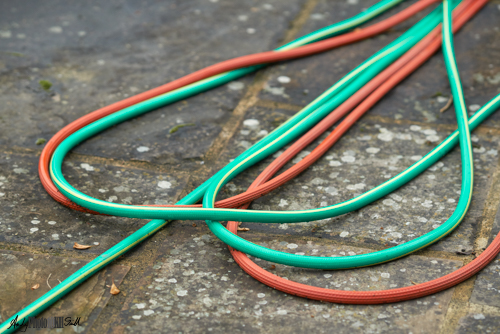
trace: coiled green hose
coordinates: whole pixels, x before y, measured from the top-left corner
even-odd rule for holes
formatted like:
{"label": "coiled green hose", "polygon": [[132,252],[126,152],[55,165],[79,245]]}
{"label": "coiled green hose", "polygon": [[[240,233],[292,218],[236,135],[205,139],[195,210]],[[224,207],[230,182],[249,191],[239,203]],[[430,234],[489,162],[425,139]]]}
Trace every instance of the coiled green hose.
{"label": "coiled green hose", "polygon": [[[233,209],[213,209],[213,201],[217,192],[223,184],[248,167],[278,150],[294,138],[307,130],[366,83],[377,73],[387,66],[398,56],[409,49],[434,28],[440,21],[442,9],[439,7],[396,40],[378,53],[359,66],[301,112],[234,160],[198,189],[205,189],[204,205],[206,209],[162,208],[123,205],[94,199],[73,188],[63,177],[61,167],[64,156],[73,147],[93,135],[117,123],[151,109],[151,104],[160,103],[161,98],[150,100],[108,116],[85,127],[68,137],[55,151],[50,166],[51,174],[56,185],[62,193],[76,203],[92,210],[114,215],[141,218],[190,219],[208,219],[207,223],[214,234],[231,246],[245,253],[274,262],[295,266],[326,269],[337,269],[357,267],[376,264],[406,255],[440,239],[456,227],[463,218],[466,212],[462,206],[439,228],[417,239],[384,251],[342,258],[328,258],[298,255],[274,251],[251,243],[230,233],[219,223],[211,221],[218,219],[243,221],[285,223],[310,221],[333,217],[362,207],[387,194],[387,189],[399,183],[404,184],[418,175],[413,171],[403,173],[366,193],[351,200],[338,204],[317,209],[297,211],[249,211]],[[177,204],[190,204],[185,198]],[[191,200],[197,199],[194,190]],[[162,96],[175,95],[177,91]],[[422,160],[411,167],[419,166]],[[315,110],[316,105],[322,105]],[[309,110],[314,110],[306,115]]]}
{"label": "coiled green hose", "polygon": [[[35,316],[51,305],[91,276],[98,271],[160,229],[168,223],[162,220],[153,220],[125,239],[90,262],[52,289],[46,294],[17,313],[0,325],[0,333],[11,333],[17,329],[11,326],[11,322],[15,319],[21,323],[31,316]],[[286,50],[337,35],[351,29],[355,28],[377,16],[405,0],[382,0],[373,6],[358,14],[350,18],[306,35],[280,47],[275,50]],[[190,86],[193,94],[221,85],[252,72],[263,66],[254,66],[225,73],[199,82]],[[201,198],[203,192],[202,190],[184,201],[187,202],[196,202],[195,197]],[[162,105],[161,102],[158,106],[152,105],[152,109]]]}

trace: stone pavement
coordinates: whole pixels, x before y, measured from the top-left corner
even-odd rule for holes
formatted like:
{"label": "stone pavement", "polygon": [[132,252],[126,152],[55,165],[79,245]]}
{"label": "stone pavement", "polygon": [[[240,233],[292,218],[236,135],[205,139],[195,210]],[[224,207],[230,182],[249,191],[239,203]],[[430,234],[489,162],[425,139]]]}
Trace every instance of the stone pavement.
{"label": "stone pavement", "polygon": [[[37,176],[37,161],[44,143],[60,128],[88,112],[219,61],[272,48],[311,31],[354,15],[377,0],[202,0],[140,1],[124,0],[79,2],[19,0],[0,2],[0,304],[0,320],[4,320],[89,261],[146,223],[142,220],[95,216],[72,211],[54,202],[44,191]],[[374,306],[336,305],[289,296],[257,282],[242,271],[231,258],[226,246],[213,236],[202,221],[175,221],[54,305],[43,316],[77,316],[83,319],[77,333],[203,333],[207,332],[296,333],[491,333],[500,331],[500,258],[474,277],[452,289],[424,298],[402,303]],[[368,56],[391,41],[422,17],[423,13],[380,36],[316,56],[276,65],[211,91],[155,111],[115,127],[79,146],[67,159],[63,171],[77,188],[100,199],[123,203],[173,203],[304,106]],[[324,157],[295,180],[253,203],[251,209],[295,210],[324,206],[351,198],[401,172],[455,129],[454,109],[439,113],[451,93],[440,52],[383,99]],[[246,223],[244,237],[265,246],[295,253],[342,256],[384,249],[418,237],[442,224],[455,208],[461,181],[459,149],[453,151],[421,176],[389,196],[349,215],[308,223],[275,225]],[[480,252],[500,230],[500,171],[499,167],[500,117],[497,112],[474,132],[475,188],[471,208],[465,220],[451,235],[426,249],[400,260],[373,267],[341,271],[309,270],[256,262],[283,277],[317,286],[348,290],[369,290],[402,287],[440,277],[470,262],[475,255],[458,255],[462,250]],[[493,0],[458,34],[455,45],[468,107],[472,112],[500,92],[500,0]],[[221,195],[226,197],[244,191],[265,164],[255,166],[226,186]],[[73,242],[94,246],[85,252],[72,249]],[[122,292],[113,296],[108,290],[113,280]],[[415,1],[409,1],[376,20],[389,16]],[[247,118],[259,121],[249,128]]]}

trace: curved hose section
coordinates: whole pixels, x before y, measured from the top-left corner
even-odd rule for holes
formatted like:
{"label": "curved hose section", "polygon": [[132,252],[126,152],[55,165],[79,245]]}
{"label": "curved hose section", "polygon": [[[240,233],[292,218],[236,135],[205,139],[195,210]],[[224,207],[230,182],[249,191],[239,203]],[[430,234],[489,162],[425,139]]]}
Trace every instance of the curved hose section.
{"label": "curved hose section", "polygon": [[[17,314],[21,319],[27,316],[34,315],[47,307],[87,278],[97,271],[165,225],[165,222],[156,220],[149,223],[138,231],[82,268],[48,293],[37,301],[29,306],[24,310]],[[486,263],[492,260],[500,249],[500,242],[496,238],[492,245],[478,258],[470,264],[458,271],[462,271],[467,268],[469,277],[486,265]],[[500,95],[486,105],[471,118],[469,126],[473,129],[500,105]],[[442,288],[440,284],[432,283],[439,280],[437,280],[419,285],[423,286],[426,284],[425,289],[436,292],[449,287],[460,282],[460,281],[454,278],[450,278],[454,273],[444,277],[448,285]],[[450,137],[438,146],[444,152],[441,156],[450,150],[457,142],[459,136],[462,140],[463,133],[461,128],[460,137],[458,132],[454,132]],[[302,290],[301,284],[291,282],[284,280],[286,284],[282,288],[283,290],[293,294],[300,295]],[[374,301],[361,303],[375,303],[397,301],[405,299],[393,299],[382,297],[378,294],[371,292]],[[413,169],[421,172],[426,168],[439,159],[440,156],[436,155],[423,162],[422,165]],[[278,279],[272,278],[265,283],[271,286],[276,287],[282,286],[279,276]],[[391,293],[401,290],[406,289],[404,294],[414,296],[406,299],[419,297],[415,293],[409,291],[415,287],[391,290]],[[324,292],[320,292],[315,296],[301,295],[311,298],[322,300],[329,300],[326,298],[321,298],[321,295],[326,296]],[[251,266],[247,268],[247,264],[243,264],[244,269],[248,271],[254,277],[255,268]],[[4,332],[5,326],[12,318],[0,326],[0,332]],[[371,95],[366,101],[376,102],[376,98],[370,99]],[[344,294],[348,291],[337,291],[338,295]],[[445,4],[446,14],[450,12],[447,7],[448,3]],[[476,264],[481,257],[483,259],[481,264]],[[297,293],[293,292],[296,286],[299,286]],[[385,187],[390,190],[394,185]],[[354,301],[346,301],[352,303],[360,303]],[[327,290],[329,289],[316,288],[314,289]],[[492,247],[496,241],[496,248]],[[481,0],[477,2],[485,2],[485,0]],[[453,69],[453,63],[449,66]],[[456,91],[460,93],[460,88]],[[468,129],[467,130],[467,137],[469,134]],[[464,128],[468,127],[465,123]],[[289,291],[284,289],[292,289]],[[422,166],[427,166],[422,169]],[[438,290],[435,290],[437,285]],[[460,87],[458,80],[458,87]],[[338,302],[337,300],[330,300]]]}
{"label": "curved hose section", "polygon": [[[101,269],[162,228],[167,222],[160,220],[153,220],[125,239],[90,262],[38,299],[0,325],[0,333],[9,333],[15,331],[15,327],[10,327],[11,321],[15,319],[21,322],[31,316],[35,316],[51,305]],[[47,144],[42,153],[39,165],[39,171],[43,185],[55,199],[66,205],[71,206],[71,202],[64,196],[58,192],[49,176],[48,167],[51,156],[58,145],[73,132],[103,117],[122,109],[180,87],[180,85],[172,85],[168,84],[100,109],[85,116],[71,123],[58,132]],[[303,37],[282,47],[283,50],[302,45],[338,34],[346,30],[354,28],[371,19],[402,1],[403,0],[383,0],[368,9],[364,12],[353,17]],[[226,82],[252,71],[247,68],[247,72],[241,70],[233,72],[233,76],[226,77]],[[212,85],[223,84],[224,81],[212,80]],[[76,209],[93,212],[75,204]],[[371,31],[367,29],[363,31]]]}
{"label": "curved hose section", "polygon": [[[66,126],[50,139],[42,151],[39,163],[39,173],[42,184],[48,193],[57,201],[66,206],[76,210],[96,214],[100,212],[91,211],[72,202],[57,190],[51,179],[48,167],[50,159],[56,148],[67,136],[92,122],[120,110],[193,83],[219,75],[225,72],[245,67],[252,66],[298,58],[325,51],[374,36],[404,21],[418,12],[439,0],[422,0],[393,16],[369,27],[324,40],[323,39],[349,29],[354,28],[378,15],[403,0],[396,1],[383,1],[370,8],[365,12],[345,21],[330,26],[304,36],[273,51],[244,56],[221,62],[195,72],[156,88],[121,101],[95,111],[82,117]],[[319,41],[312,44],[307,44],[315,41]]]}
{"label": "curved hose section", "polygon": [[[500,233],[488,248],[470,263],[456,271],[437,279],[424,283],[397,289],[378,291],[365,291],[355,292],[314,287],[290,281],[268,272],[254,263],[244,254],[229,247],[236,262],[250,275],[264,284],[289,294],[317,300],[350,304],[376,304],[398,302],[426,296],[449,288],[466,280],[484,268],[487,264],[493,260],[500,251]],[[463,116],[464,106],[461,86],[456,65],[453,54],[453,47],[450,30],[450,15],[449,6],[445,3],[443,34],[445,38],[444,50],[450,82],[454,86],[453,90],[458,100],[457,113]],[[478,111],[469,121],[470,129],[474,128],[500,105],[500,94]],[[237,234],[237,222],[229,222],[228,229],[233,233]],[[455,145],[458,135],[457,130],[449,137],[454,137]]]}

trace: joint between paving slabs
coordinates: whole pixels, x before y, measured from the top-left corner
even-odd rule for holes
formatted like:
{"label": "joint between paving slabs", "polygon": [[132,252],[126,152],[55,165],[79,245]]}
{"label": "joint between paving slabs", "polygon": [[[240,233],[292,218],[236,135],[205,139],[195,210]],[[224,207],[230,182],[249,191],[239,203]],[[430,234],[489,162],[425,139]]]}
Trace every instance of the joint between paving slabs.
{"label": "joint between paving slabs", "polygon": [[[192,183],[197,181],[191,175],[208,175],[212,168],[211,167],[222,152],[242,121],[248,109],[255,105],[258,99],[258,95],[266,81],[270,73],[270,69],[265,69],[257,73],[252,83],[248,88],[243,98],[239,102],[233,113],[210,148],[205,155],[204,164],[194,173],[190,174],[187,187],[181,193],[185,193]],[[291,26],[285,34],[283,42],[287,42],[293,38],[300,30],[311,14],[317,4],[318,0],[307,0],[298,16],[291,24]],[[89,332],[92,333],[105,332],[109,330],[109,326],[115,321],[118,313],[108,308],[109,303],[101,313]],[[156,165],[150,164],[140,164],[140,166],[147,167],[151,167]],[[122,285],[130,285],[129,279],[125,279]],[[162,238],[158,242],[162,242],[168,235]],[[150,259],[156,258],[154,253]],[[137,167],[140,163],[133,162]],[[88,159],[96,159],[94,156]],[[131,162],[125,162],[128,166]]]}
{"label": "joint between paving slabs", "polygon": [[487,195],[480,225],[477,230],[478,231],[475,239],[474,246],[476,253],[480,254],[487,246],[490,238],[495,219],[496,214],[500,205],[500,194],[498,190],[500,186],[500,157],[497,162],[497,166],[493,174],[491,181],[490,187]]}
{"label": "joint between paving slabs", "polygon": [[[258,96],[269,76],[275,70],[271,67],[257,72],[253,82],[248,88],[244,97],[240,100],[233,113],[208,151],[205,156],[205,163],[199,170],[199,174],[204,174],[210,170],[210,166],[215,162],[227,145],[229,141],[234,135],[238,127],[241,123],[247,111],[258,102]],[[285,36],[280,44],[286,43],[292,40],[299,32],[310,16],[317,4],[319,0],[310,0],[306,2],[296,18],[292,21],[289,29],[285,32]]]}
{"label": "joint between paving slabs", "polygon": [[[475,275],[466,281],[456,286],[449,305],[441,331],[441,334],[450,334],[455,332],[459,325],[460,320],[476,307],[484,307],[481,305],[479,306],[469,303],[477,276]],[[498,208],[500,204],[500,195],[496,190],[500,184],[500,159],[499,159],[493,175],[492,180],[483,211],[483,219],[477,233],[474,244],[477,255],[479,255],[487,245]],[[464,265],[472,261],[472,259],[467,259],[464,263]]]}

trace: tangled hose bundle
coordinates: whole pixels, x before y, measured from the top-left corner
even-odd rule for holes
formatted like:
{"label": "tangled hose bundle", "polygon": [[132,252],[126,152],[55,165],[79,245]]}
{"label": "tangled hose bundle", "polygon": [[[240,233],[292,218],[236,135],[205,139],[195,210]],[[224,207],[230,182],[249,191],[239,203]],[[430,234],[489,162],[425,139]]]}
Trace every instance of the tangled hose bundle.
{"label": "tangled hose bundle", "polygon": [[[437,241],[451,232],[462,220],[467,212],[472,195],[473,183],[473,165],[470,132],[500,106],[500,94],[494,98],[468,119],[462,89],[454,56],[452,35],[486,4],[487,0],[444,0],[442,4],[394,41],[361,64],[290,119],[239,156],[175,205],[152,206],[111,203],[89,197],[71,186],[62,175],[61,166],[65,155],[75,146],[109,127],[139,115],[222,84],[261,68],[263,64],[310,55],[375,35],[399,23],[439,0],[421,0],[390,18],[367,28],[345,33],[397,4],[403,0],[384,0],[352,18],[305,36],[274,51],[237,58],[214,65],[157,88],[93,112],[68,125],[54,136],[45,147],[40,158],[39,173],[43,185],[54,199],[71,208],[87,212],[153,220],[137,231],[83,267],[36,301],[0,325],[0,333],[9,332],[14,329],[7,329],[11,320],[18,315],[18,320],[38,314],[96,272],[167,224],[168,219],[203,219],[215,235],[230,246],[231,253],[242,269],[261,282],[287,293],[309,298],[340,303],[367,304],[388,303],[416,298],[441,291],[462,282],[486,266],[500,252],[500,236],[475,260],[455,272],[438,279],[409,287],[380,291],[358,292],[319,288],[289,281],[267,272],[249,259],[246,254],[274,262],[293,266],[322,269],[341,269],[375,265],[405,256]],[[294,211],[247,211],[251,201],[266,194],[298,175],[330,149],[356,121],[389,91],[439,50],[441,43],[454,100],[457,117],[458,129],[420,160],[398,175],[361,195],[341,203],[317,209]],[[415,178],[452,149],[460,142],[462,165],[462,189],[456,209],[449,219],[435,230],[408,242],[382,251],[339,258],[327,258],[284,253],[253,244],[237,236],[237,220],[267,223],[288,223],[310,221],[333,217],[359,209],[386,195]],[[228,199],[216,202],[216,195],[226,183],[251,166],[279,150],[303,135],[261,173],[246,192]],[[307,157],[277,177],[272,178],[287,162],[344,116],[347,116]],[[228,220],[227,229],[217,220]],[[203,198],[203,205],[194,204]],[[439,27],[442,20],[442,35]]]}

